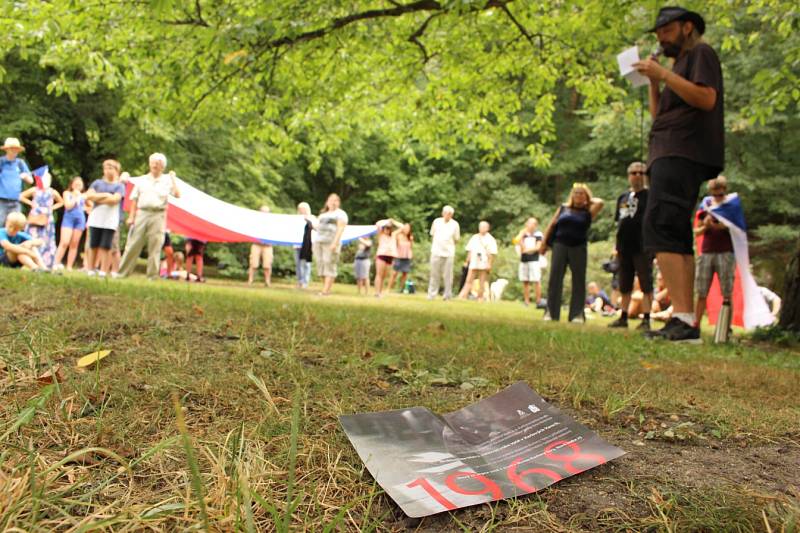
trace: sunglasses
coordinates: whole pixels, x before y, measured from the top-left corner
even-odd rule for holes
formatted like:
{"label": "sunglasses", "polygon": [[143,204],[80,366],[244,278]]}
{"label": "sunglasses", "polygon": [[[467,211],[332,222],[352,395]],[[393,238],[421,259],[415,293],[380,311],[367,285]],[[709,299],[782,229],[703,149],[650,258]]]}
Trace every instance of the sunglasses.
{"label": "sunglasses", "polygon": [[627,174],[632,175],[641,175],[641,176],[645,175],[645,172],[641,171],[632,171]]}

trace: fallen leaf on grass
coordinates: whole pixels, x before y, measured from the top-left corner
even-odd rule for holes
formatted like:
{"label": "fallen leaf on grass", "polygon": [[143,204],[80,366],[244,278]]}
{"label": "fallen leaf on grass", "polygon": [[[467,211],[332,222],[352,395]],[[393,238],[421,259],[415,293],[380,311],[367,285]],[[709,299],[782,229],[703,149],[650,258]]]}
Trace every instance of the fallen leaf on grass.
{"label": "fallen leaf on grass", "polygon": [[200,317],[204,316],[204,309],[196,304],[193,304],[192,308],[196,315]]}
{"label": "fallen leaf on grass", "polygon": [[77,365],[79,368],[83,368],[93,364],[109,355],[111,352],[111,350],[102,350],[95,352],[91,353],[82,357],[77,361]]}
{"label": "fallen leaf on grass", "polygon": [[54,367],[38,376],[37,379],[38,383],[47,384],[53,383],[54,379],[59,382],[63,382],[64,376],[61,365],[55,365]]}
{"label": "fallen leaf on grass", "polygon": [[652,363],[645,361],[640,361],[640,365],[646,370],[652,370],[659,369],[660,365]]}

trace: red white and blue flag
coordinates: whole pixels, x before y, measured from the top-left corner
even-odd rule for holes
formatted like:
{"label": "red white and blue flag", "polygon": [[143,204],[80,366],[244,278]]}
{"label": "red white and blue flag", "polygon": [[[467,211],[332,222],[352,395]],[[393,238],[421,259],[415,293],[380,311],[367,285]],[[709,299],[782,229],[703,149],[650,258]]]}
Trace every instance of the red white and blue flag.
{"label": "red white and blue flag", "polygon": [[[771,313],[750,271],[749,253],[745,219],[740,199],[737,193],[732,193],[727,195],[724,201],[715,206],[711,197],[705,197],[702,201],[700,208],[710,213],[720,222],[726,226],[729,231],[734,250],[737,270],[734,294],[734,324],[738,323],[748,329],[767,326],[773,323],[775,318]],[[708,300],[709,319],[713,322],[721,303],[721,293],[712,286]]]}
{"label": "red white and blue flag", "polygon": [[46,165],[38,168],[32,171],[32,175],[35,183],[36,188],[43,190],[45,189],[43,181],[43,176],[49,172],[49,167]]}
{"label": "red white and blue flag", "polygon": [[[180,198],[168,197],[167,226],[170,232],[194,239],[210,242],[246,242],[288,246],[301,246],[306,222],[304,217],[300,215],[265,213],[231,204],[211,196],[178,178],[174,178],[181,194]],[[376,232],[376,225],[347,225],[340,241],[345,244]],[[125,209],[128,210],[130,193],[140,178],[135,177],[130,179],[126,190]]]}

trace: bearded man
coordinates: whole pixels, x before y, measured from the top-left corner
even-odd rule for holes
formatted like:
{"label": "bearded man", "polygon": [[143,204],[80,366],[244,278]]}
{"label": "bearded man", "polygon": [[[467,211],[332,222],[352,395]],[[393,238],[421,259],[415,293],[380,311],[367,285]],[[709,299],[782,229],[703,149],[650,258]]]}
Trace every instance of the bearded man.
{"label": "bearded man", "polygon": [[701,184],[716,177],[724,166],[723,79],[718,54],[701,38],[705,31],[705,22],[700,14],[678,7],[668,7],[660,10],[653,29],[664,55],[673,60],[672,69],[664,68],[654,56],[637,63],[633,67],[650,79],[649,102],[653,122],[649,140],[648,172],[650,177],[650,190],[643,223],[643,237],[645,252],[654,253],[674,306],[673,316],[663,329],[651,332],[648,336],[679,342],[700,342],[700,331],[693,311],[694,267],[692,218]]}

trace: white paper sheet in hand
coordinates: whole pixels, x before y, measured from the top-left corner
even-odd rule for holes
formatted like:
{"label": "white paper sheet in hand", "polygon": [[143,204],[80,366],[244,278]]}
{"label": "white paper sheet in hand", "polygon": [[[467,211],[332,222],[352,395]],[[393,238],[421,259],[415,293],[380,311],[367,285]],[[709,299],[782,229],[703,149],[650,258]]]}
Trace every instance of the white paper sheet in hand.
{"label": "white paper sheet in hand", "polygon": [[617,56],[617,60],[619,65],[621,75],[630,81],[634,88],[649,84],[649,79],[645,76],[639,73],[632,65],[640,60],[639,56],[638,47],[634,46],[624,51]]}

